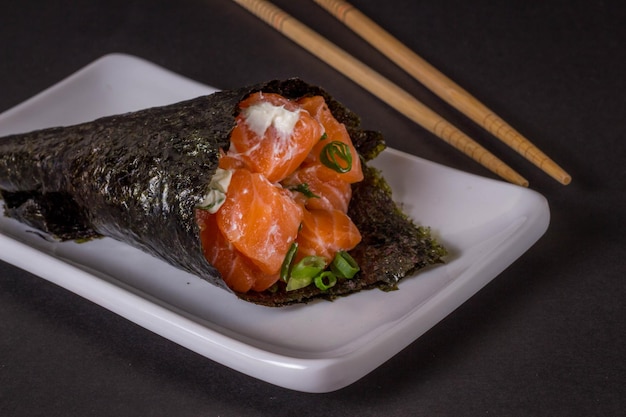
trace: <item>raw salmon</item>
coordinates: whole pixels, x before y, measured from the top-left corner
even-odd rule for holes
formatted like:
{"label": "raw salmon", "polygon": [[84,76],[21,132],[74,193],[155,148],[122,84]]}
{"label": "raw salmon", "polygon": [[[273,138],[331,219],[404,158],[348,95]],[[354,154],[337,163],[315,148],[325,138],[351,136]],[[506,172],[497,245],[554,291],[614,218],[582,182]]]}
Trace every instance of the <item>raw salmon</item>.
{"label": "raw salmon", "polygon": [[232,132],[230,148],[226,155],[226,159],[221,167],[234,165],[230,158],[240,162],[252,172],[261,173],[271,182],[278,182],[294,171],[306,158],[315,144],[317,144],[323,133],[323,126],[296,103],[276,94],[255,93],[239,104],[241,111],[236,120],[236,126]]}
{"label": "raw salmon", "polygon": [[[287,253],[294,242],[299,244],[296,261],[308,255],[322,256],[329,263],[337,251],[353,249],[361,239],[359,231],[346,214],[352,194],[351,184],[362,179],[363,175],[359,157],[344,126],[335,120],[322,97],[310,97],[295,102],[275,94],[255,93],[240,103],[240,113],[231,136],[230,148],[221,155],[219,167],[233,171],[223,204],[214,215],[200,209],[197,215],[206,258],[222,273],[227,285],[236,292],[265,291],[278,281],[281,267]],[[349,170],[343,173],[328,167],[320,155],[327,143],[340,142],[350,154]],[[348,163],[343,159],[339,159],[340,164]]]}
{"label": "raw salmon", "polygon": [[263,175],[243,169],[234,170],[224,204],[216,214],[218,227],[226,239],[240,252],[246,256],[263,272],[269,274],[278,273],[287,251],[296,238],[302,218],[302,207],[295,202],[287,191],[269,182]]}
{"label": "raw salmon", "polygon": [[[324,172],[319,173],[324,169],[320,163],[306,167],[302,167],[288,177],[282,182],[284,186],[292,191],[295,200],[309,209],[321,209],[330,210],[337,209],[347,214],[348,207],[352,194],[351,184],[338,178],[323,179]],[[310,192],[309,196],[298,188],[304,186]]]}
{"label": "raw salmon", "polygon": [[324,100],[321,96],[313,96],[300,99],[298,103],[323,125],[325,133],[324,138],[316,143],[305,162],[306,165],[317,164],[321,164],[320,157],[325,147],[331,142],[336,141],[346,144],[350,152],[351,158],[351,166],[349,171],[345,173],[341,173],[324,165],[319,173],[320,177],[325,180],[329,180],[337,178],[349,183],[355,183],[363,180],[363,174],[360,159],[356,150],[353,145],[345,126],[334,118]]}
{"label": "raw salmon", "polygon": [[265,274],[248,259],[233,247],[222,234],[217,225],[217,217],[204,210],[197,210],[196,214],[201,233],[201,238],[204,254],[207,260],[219,271],[228,287],[235,291],[244,293],[250,290],[259,291],[263,291],[273,285],[279,278],[279,274]]}
{"label": "raw salmon", "polygon": [[323,257],[328,261],[332,260],[336,252],[340,250],[351,250],[361,241],[361,234],[348,216],[344,213],[338,210],[305,210],[303,215],[302,226],[299,234],[297,240],[299,246],[298,253],[298,257],[310,255],[315,255]]}

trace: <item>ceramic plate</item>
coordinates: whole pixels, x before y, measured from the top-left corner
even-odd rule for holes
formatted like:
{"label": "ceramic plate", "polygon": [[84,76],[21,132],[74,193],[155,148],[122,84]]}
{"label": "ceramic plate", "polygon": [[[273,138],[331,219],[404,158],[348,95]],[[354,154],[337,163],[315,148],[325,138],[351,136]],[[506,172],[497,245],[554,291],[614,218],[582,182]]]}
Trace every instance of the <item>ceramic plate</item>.
{"label": "ceramic plate", "polygon": [[[191,350],[231,368],[276,385],[305,392],[328,392],[347,386],[375,369],[417,338],[455,309],[522,255],[548,229],[549,210],[545,199],[534,191],[457,171],[389,148],[374,163],[381,169],[393,188],[395,197],[419,224],[428,225],[450,251],[446,264],[426,270],[401,282],[399,291],[386,293],[378,290],[365,291],[333,302],[319,301],[303,306],[269,308],[245,303],[229,293],[110,238],[82,244],[49,241],[16,221],[2,217],[0,221],[0,258],[65,288]],[[102,116],[170,103],[215,91],[211,88],[129,55],[114,54],[105,56],[36,96],[0,115],[0,136],[39,128],[83,122]]]}

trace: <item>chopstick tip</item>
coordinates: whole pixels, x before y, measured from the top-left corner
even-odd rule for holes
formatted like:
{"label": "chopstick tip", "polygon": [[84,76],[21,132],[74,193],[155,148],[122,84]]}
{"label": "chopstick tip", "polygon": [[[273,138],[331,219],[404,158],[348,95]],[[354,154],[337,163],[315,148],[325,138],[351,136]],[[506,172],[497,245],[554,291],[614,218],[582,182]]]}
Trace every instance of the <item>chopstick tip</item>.
{"label": "chopstick tip", "polygon": [[529,187],[529,181],[518,173],[507,166],[505,166],[504,172],[493,171],[500,175],[504,179],[511,183],[525,188]]}
{"label": "chopstick tip", "polygon": [[572,179],[570,175],[563,169],[555,163],[549,159],[550,164],[546,166],[540,165],[540,168],[546,173],[563,185],[567,185],[571,183]]}
{"label": "chopstick tip", "polygon": [[571,183],[572,179],[570,175],[568,174],[564,174],[559,180],[559,182],[563,185],[567,185]]}

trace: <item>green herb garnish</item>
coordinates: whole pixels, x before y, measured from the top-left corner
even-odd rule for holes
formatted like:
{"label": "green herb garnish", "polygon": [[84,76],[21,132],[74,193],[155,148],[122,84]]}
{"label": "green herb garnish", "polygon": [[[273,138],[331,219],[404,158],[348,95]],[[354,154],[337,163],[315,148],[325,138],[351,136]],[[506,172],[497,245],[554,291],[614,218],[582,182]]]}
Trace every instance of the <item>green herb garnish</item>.
{"label": "green herb garnish", "polygon": [[287,282],[286,291],[292,291],[300,289],[313,284],[320,290],[325,291],[336,285],[338,278],[347,279],[352,279],[360,269],[355,260],[344,250],[337,252],[334,259],[327,269],[325,258],[320,256],[307,256],[292,266],[296,254],[299,246],[294,242],[287,253],[281,267],[280,276],[282,280]]}
{"label": "green herb garnish", "polygon": [[320,157],[321,162],[327,167],[341,173],[345,173],[350,171],[352,167],[352,157],[349,146],[345,143],[338,141],[333,141],[326,145],[325,145],[321,152]]}
{"label": "green herb garnish", "polygon": [[306,183],[302,183],[295,186],[289,187],[289,189],[298,192],[302,193],[305,197],[310,198],[320,198],[319,196],[313,193],[310,189],[308,184]]}
{"label": "green herb garnish", "polygon": [[297,242],[293,242],[288,251],[285,257],[281,266],[280,273],[280,277],[283,281],[287,281],[289,277],[290,272],[294,257],[297,252],[298,246]]}
{"label": "green herb garnish", "polygon": [[333,272],[329,271],[326,271],[319,274],[314,278],[314,282],[317,288],[323,291],[325,291],[332,287],[336,285],[337,281],[337,278]]}
{"label": "green herb garnish", "polygon": [[353,278],[360,269],[357,263],[352,256],[351,256],[345,251],[338,251],[330,266],[331,271],[332,271],[339,277],[349,279]]}
{"label": "green herb garnish", "polygon": [[299,279],[300,278],[307,277],[311,279],[324,270],[326,263],[324,258],[320,256],[308,256],[304,258],[293,267],[291,273],[291,278]]}
{"label": "green herb garnish", "polygon": [[325,268],[325,259],[319,256],[307,256],[293,266],[287,284],[287,291],[291,291],[306,287],[313,282],[313,278],[322,272]]}

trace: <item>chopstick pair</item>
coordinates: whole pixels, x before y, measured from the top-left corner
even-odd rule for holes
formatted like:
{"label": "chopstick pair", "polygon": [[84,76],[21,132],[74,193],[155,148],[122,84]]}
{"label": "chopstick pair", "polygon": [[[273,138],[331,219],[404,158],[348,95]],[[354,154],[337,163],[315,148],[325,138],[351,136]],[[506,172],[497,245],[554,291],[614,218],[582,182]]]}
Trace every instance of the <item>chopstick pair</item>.
{"label": "chopstick pair", "polygon": [[[507,181],[522,186],[528,186],[528,181],[510,167],[479,144],[398,86],[266,0],[233,0],[290,39],[319,58],[404,115]],[[571,181],[571,177],[551,159],[530,142],[463,89],[449,79],[348,3],[341,0],[313,0],[386,55],[390,59],[435,93],[564,185]]]}

